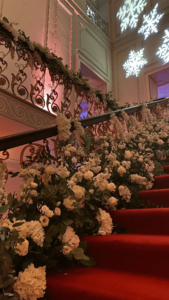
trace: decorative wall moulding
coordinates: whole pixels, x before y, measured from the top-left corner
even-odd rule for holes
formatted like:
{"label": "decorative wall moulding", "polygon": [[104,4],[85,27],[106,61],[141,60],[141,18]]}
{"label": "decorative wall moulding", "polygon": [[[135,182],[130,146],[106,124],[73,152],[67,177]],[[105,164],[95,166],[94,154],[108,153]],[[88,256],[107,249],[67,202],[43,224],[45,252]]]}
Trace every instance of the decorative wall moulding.
{"label": "decorative wall moulding", "polygon": [[31,127],[38,129],[46,127],[55,124],[55,116],[37,107],[32,105],[29,103],[14,96],[8,92],[1,90],[0,91],[0,115],[2,115],[9,118],[21,123],[25,124]]}
{"label": "decorative wall moulding", "polygon": [[[89,63],[90,62],[105,75],[108,77],[108,55],[107,50],[101,42],[94,36],[92,32],[91,32],[86,28],[85,30],[81,29],[78,34],[79,36],[78,41],[79,39],[78,49],[81,54],[88,59]],[[102,57],[102,58],[100,61],[100,57]]]}

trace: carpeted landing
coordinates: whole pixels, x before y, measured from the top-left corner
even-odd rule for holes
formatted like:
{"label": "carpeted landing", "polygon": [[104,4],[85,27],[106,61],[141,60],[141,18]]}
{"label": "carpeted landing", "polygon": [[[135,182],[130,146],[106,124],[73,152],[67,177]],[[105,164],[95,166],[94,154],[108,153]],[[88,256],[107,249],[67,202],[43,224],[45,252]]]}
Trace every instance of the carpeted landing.
{"label": "carpeted landing", "polygon": [[130,234],[122,234],[107,236],[90,236],[82,238],[88,242],[88,247],[87,254],[96,259],[96,266],[90,269],[82,268],[76,268],[72,270],[66,270],[65,273],[54,276],[47,277],[47,287],[49,296],[51,300],[79,300],[110,300],[169,300],[169,175],[155,177],[154,186],[154,190],[140,192],[140,198],[144,201],[150,200],[154,206],[159,205],[165,208],[136,209],[130,210],[118,210],[111,213],[113,219],[113,223],[126,228],[130,231]]}

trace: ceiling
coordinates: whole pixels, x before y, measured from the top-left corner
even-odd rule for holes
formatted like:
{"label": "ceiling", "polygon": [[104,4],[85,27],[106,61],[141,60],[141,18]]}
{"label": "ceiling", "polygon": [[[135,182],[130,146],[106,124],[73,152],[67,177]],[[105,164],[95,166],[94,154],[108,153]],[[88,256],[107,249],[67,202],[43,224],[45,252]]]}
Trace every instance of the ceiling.
{"label": "ceiling", "polygon": [[167,68],[166,68],[150,75],[151,79],[155,82],[158,87],[165,85],[169,83],[169,67]]}

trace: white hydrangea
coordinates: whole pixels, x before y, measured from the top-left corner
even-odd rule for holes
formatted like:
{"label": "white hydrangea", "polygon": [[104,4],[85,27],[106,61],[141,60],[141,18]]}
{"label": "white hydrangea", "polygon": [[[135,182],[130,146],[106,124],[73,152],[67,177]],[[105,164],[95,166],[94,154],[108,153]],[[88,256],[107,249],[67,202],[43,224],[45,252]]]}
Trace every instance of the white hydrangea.
{"label": "white hydrangea", "polygon": [[46,266],[37,268],[35,268],[33,264],[31,264],[23,271],[25,272],[19,272],[18,276],[14,285],[14,291],[18,293],[20,297],[21,300],[35,300],[44,296],[46,288]]}
{"label": "white hydrangea", "polygon": [[100,227],[98,231],[99,234],[102,235],[110,235],[112,232],[113,226],[112,217],[111,219],[110,214],[100,208],[99,207],[99,212],[96,216],[96,218],[98,221],[100,225]]}
{"label": "white hydrangea", "polygon": [[71,252],[77,248],[78,248],[80,241],[79,237],[76,235],[72,227],[68,226],[67,225],[66,231],[64,235],[60,235],[59,238],[64,246],[63,247],[63,254],[66,255]]}

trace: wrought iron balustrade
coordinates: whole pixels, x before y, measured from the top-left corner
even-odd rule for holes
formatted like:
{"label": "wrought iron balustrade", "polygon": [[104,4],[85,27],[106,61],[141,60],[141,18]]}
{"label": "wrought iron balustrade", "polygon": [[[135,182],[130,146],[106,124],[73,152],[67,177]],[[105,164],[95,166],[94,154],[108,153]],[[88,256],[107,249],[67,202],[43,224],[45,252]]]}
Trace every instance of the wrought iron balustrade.
{"label": "wrought iron balustrade", "polygon": [[96,8],[94,6],[90,1],[91,0],[87,0],[86,2],[87,6],[87,14],[88,16],[97,27],[107,36],[108,36],[108,25],[103,19]]}
{"label": "wrought iron balustrade", "polygon": [[[8,151],[6,150],[13,148],[23,145],[32,143],[36,141],[44,140],[53,136],[57,136],[58,133],[57,128],[57,124],[49,127],[37,130],[33,130],[26,132],[7,136],[0,138],[0,151],[2,151],[1,155],[0,160],[5,160],[9,158]],[[84,119],[80,119],[81,124],[84,128],[87,127],[90,132],[97,135],[105,134],[107,131],[111,132],[110,127],[110,119],[112,112],[118,117],[120,117],[123,109],[128,115],[134,114],[139,120],[142,106],[141,105],[137,105],[132,107],[122,109],[122,110],[118,110],[92,117]],[[152,111],[156,112],[156,109],[160,106],[166,107],[168,103],[169,99],[168,97],[151,102],[147,103],[147,107]],[[74,125],[72,121],[71,126],[71,131],[75,130]]]}
{"label": "wrought iron balustrade", "polygon": [[[82,111],[81,102],[85,99],[88,105],[88,116],[96,115],[105,112],[106,104],[99,100],[103,93],[93,88],[87,80],[76,74],[63,65],[62,60],[56,56],[52,56],[47,52],[49,54],[50,58],[43,53],[43,51],[40,52],[41,45],[36,44],[32,51],[28,44],[32,42],[27,37],[27,42],[23,41],[22,36],[16,41],[12,33],[5,28],[0,21],[0,88],[5,90],[25,101],[44,109],[52,114],[56,114],[62,112],[68,117],[74,116],[75,118],[79,118]],[[74,106],[72,109],[71,100]]]}

